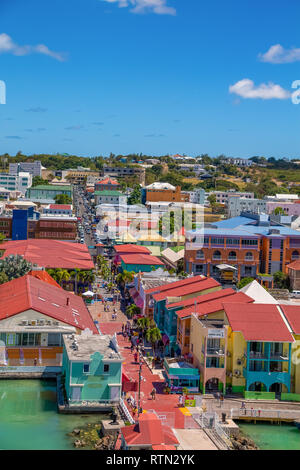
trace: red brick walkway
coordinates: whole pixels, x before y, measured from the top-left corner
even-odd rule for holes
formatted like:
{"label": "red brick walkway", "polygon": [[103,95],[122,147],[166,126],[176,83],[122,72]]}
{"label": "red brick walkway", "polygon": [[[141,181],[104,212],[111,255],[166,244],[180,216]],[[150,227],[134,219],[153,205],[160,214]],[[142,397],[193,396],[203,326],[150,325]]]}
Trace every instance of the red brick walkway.
{"label": "red brick walkway", "polygon": [[[145,362],[143,362],[141,375],[143,379],[141,383],[141,406],[144,410],[148,410],[152,409],[158,412],[174,412],[178,404],[178,396],[172,394],[168,395],[163,393],[164,384],[164,380],[160,378],[158,374],[153,374]],[[123,370],[126,375],[136,381],[138,381],[139,373],[139,365],[134,362],[134,353],[131,353],[129,340],[124,338],[121,332],[122,330],[122,323],[111,322],[109,323],[100,323],[100,329],[103,334],[112,334],[117,333],[118,343],[124,360],[123,365]],[[154,386],[157,391],[155,400],[152,400],[150,394]],[[138,402],[138,392],[129,392]]]}

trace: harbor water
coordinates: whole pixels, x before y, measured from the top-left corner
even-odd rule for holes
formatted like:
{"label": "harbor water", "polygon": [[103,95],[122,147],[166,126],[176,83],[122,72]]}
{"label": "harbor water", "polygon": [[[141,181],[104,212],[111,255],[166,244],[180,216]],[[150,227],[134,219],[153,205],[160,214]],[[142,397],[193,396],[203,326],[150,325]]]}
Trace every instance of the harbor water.
{"label": "harbor water", "polygon": [[104,415],[95,414],[87,415],[83,414],[71,415],[60,414],[57,412],[56,395],[56,381],[48,380],[0,380],[0,450],[67,450],[74,449],[73,443],[74,439],[66,434],[71,432],[78,427],[82,427],[89,423],[99,423],[104,417]]}
{"label": "harbor water", "polygon": [[259,423],[255,424],[251,423],[245,423],[240,421],[238,424],[242,433],[252,439],[257,446],[262,450],[300,450],[300,430],[298,430],[296,426],[288,424],[275,425],[263,423]]}

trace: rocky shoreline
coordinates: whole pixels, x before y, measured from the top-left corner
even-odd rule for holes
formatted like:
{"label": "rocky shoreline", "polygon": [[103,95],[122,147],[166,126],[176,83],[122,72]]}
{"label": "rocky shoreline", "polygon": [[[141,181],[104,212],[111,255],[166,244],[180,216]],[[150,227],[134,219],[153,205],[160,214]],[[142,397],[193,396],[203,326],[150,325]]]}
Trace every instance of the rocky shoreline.
{"label": "rocky shoreline", "polygon": [[243,435],[244,434],[240,431],[238,435],[231,438],[232,445],[234,450],[259,450],[259,448],[254,442],[254,441],[247,436]]}
{"label": "rocky shoreline", "polygon": [[77,428],[67,435],[76,439],[73,442],[74,447],[78,449],[80,448],[84,449],[97,450],[112,450],[115,448],[116,438],[116,434],[114,433],[108,434],[104,436],[102,434],[102,429],[101,424],[89,424],[82,428]]}

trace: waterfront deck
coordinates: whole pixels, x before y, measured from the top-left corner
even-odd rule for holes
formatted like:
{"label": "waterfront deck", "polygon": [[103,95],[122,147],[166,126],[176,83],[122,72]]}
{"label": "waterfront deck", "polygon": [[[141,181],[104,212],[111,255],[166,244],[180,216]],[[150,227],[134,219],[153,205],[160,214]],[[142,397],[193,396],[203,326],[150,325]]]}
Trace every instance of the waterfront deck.
{"label": "waterfront deck", "polygon": [[273,424],[289,423],[293,423],[300,420],[300,410],[274,409],[248,409],[231,409],[230,415],[232,420],[251,422],[255,423],[258,422],[269,422]]}

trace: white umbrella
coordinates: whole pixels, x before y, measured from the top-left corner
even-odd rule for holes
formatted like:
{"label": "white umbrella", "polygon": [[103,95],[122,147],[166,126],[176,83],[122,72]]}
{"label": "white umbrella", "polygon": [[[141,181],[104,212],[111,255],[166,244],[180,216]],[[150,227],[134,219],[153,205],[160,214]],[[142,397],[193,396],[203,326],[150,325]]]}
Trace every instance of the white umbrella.
{"label": "white umbrella", "polygon": [[88,297],[96,295],[92,292],[90,291],[88,291],[82,294],[84,296],[88,296]]}

